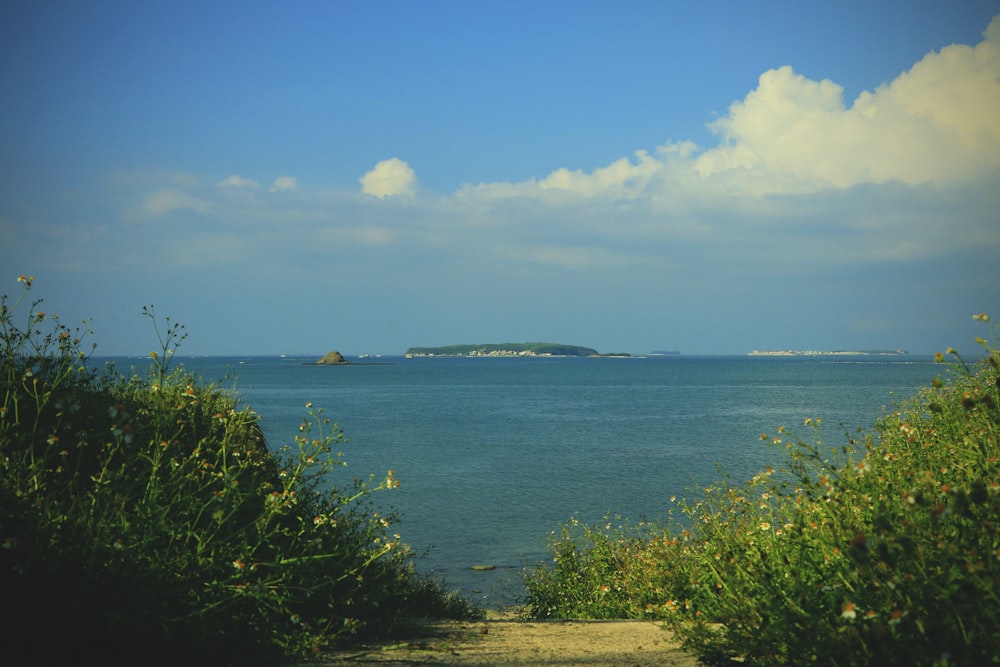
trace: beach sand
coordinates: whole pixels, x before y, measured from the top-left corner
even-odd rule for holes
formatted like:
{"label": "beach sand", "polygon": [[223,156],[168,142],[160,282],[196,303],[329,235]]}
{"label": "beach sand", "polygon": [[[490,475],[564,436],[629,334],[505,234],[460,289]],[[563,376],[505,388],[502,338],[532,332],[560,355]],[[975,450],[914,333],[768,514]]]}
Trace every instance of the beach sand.
{"label": "beach sand", "polygon": [[567,667],[577,665],[592,667],[701,667],[700,663],[692,656],[680,650],[670,634],[652,621],[524,621],[511,611],[489,611],[484,621],[430,621],[418,627],[412,638],[405,641],[369,646],[327,654],[316,664],[324,667],[370,665],[515,665],[549,667]]}

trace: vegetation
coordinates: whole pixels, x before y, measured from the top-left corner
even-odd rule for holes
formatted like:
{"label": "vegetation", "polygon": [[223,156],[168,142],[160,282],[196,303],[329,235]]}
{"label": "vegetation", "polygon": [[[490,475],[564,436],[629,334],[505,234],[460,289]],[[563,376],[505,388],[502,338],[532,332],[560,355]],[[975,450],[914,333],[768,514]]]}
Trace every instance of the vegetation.
{"label": "vegetation", "polygon": [[380,514],[371,505],[370,494],[399,485],[390,471],[383,479],[334,484],[334,473],[343,466],[342,432],[312,408],[293,441],[272,454],[263,437],[256,414],[230,393],[169,367],[174,348],[186,335],[168,319],[162,335],[151,308],[146,310],[161,341],[147,377],[95,370],[81,346],[90,331],[72,330],[25,301],[33,279],[21,276],[26,291],[10,304],[5,294],[0,302],[0,617],[8,653],[20,655],[25,664],[270,664],[308,657],[324,647],[390,633],[404,619],[418,615],[465,617],[482,613],[414,572],[409,554],[398,535],[388,535],[393,517]]}
{"label": "vegetation", "polygon": [[528,343],[476,344],[461,344],[437,347],[412,347],[407,350],[406,355],[420,356],[516,356],[520,353],[539,355],[566,356],[597,356],[598,352],[591,348],[573,345],[549,343]]}
{"label": "vegetation", "polygon": [[779,427],[776,436],[760,436],[773,447],[784,449],[780,468],[768,468],[743,485],[724,481],[703,490],[695,501],[680,501],[667,525],[572,522],[551,539],[552,562],[528,570],[525,580],[531,614],[536,617],[658,618],[704,661],[719,665],[738,659],[749,665],[1000,665],[1000,360],[994,328],[991,341],[976,339],[985,349],[985,358],[971,365],[949,348],[950,378],[936,378],[920,395],[877,422],[871,433],[860,432],[836,448],[823,443],[819,419],[805,419],[806,441]]}

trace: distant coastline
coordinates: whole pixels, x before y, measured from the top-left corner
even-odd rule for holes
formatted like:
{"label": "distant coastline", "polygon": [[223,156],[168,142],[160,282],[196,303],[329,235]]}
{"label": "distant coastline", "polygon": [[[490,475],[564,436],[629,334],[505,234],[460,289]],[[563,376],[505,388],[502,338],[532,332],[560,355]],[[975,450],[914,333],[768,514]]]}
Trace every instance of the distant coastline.
{"label": "distant coastline", "polygon": [[766,356],[770,357],[777,356],[785,357],[792,356],[904,356],[909,353],[905,350],[846,350],[830,351],[808,350],[775,350],[763,351],[755,349],[746,356]]}
{"label": "distant coastline", "polygon": [[[410,347],[405,354],[405,358],[430,357],[555,357],[559,356],[572,357],[586,357],[603,356],[595,349],[582,346],[557,343],[547,343],[527,342],[529,343],[471,344],[459,344],[435,347]],[[617,354],[613,356],[628,356]]]}

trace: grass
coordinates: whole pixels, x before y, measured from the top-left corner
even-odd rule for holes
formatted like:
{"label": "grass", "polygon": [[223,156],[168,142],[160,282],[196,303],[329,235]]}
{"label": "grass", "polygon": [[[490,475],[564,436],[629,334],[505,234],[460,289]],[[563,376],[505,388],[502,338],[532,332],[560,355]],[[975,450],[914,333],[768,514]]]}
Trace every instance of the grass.
{"label": "grass", "polygon": [[[991,339],[977,338],[985,353],[980,361],[969,364],[951,348],[937,360],[949,363],[947,379],[935,378],[918,396],[878,421],[872,430],[833,446],[824,442],[820,420],[804,418],[802,439],[783,427],[761,438],[776,450],[776,464],[744,483],[720,482],[677,504],[667,524],[568,524],[551,541],[552,560],[527,570],[525,580],[531,614],[538,618],[651,618],[663,621],[689,649],[709,664],[790,665],[1000,665],[1000,361],[994,328]],[[976,315],[985,327],[990,327],[987,315]]]}
{"label": "grass", "polygon": [[399,486],[391,471],[381,478],[341,480],[343,433],[310,405],[293,441],[273,450],[262,435],[257,415],[233,394],[169,366],[176,346],[186,337],[182,328],[168,320],[162,332],[151,307],[146,310],[160,343],[147,377],[94,369],[82,347],[90,332],[70,329],[27,299],[33,278],[21,276],[25,291],[13,302],[5,294],[0,305],[0,618],[9,650],[34,665],[55,663],[257,665],[307,659],[325,648],[392,634],[406,619],[431,616],[465,618],[482,614],[467,601],[446,592],[440,583],[417,574],[401,537],[390,532],[394,517],[378,512],[371,495]]}

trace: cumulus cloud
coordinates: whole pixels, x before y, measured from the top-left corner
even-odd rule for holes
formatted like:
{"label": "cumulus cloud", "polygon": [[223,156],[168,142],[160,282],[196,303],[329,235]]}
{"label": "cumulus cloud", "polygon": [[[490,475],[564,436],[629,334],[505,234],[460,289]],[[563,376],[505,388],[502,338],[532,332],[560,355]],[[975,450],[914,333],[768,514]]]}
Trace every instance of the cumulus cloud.
{"label": "cumulus cloud", "polygon": [[294,177],[286,176],[276,178],[269,190],[271,192],[292,191],[297,189],[298,185],[296,180]]}
{"label": "cumulus cloud", "polygon": [[[406,252],[412,248],[464,257],[470,266],[562,271],[649,270],[714,266],[723,274],[738,266],[749,272],[766,263],[805,270],[821,266],[895,265],[989,248],[1000,249],[994,213],[1000,192],[994,185],[1000,170],[1000,19],[994,19],[977,46],[952,45],[930,53],[892,80],[845,103],[843,87],[831,80],[812,80],[786,66],[768,71],[711,126],[719,139],[717,145],[702,148],[689,141],[672,141],[650,150],[640,150],[593,169],[562,168],[525,181],[466,184],[451,194],[410,199],[420,189],[414,170],[396,156],[379,162],[360,178],[361,192],[300,188],[293,176],[278,177],[267,189],[288,196],[257,197],[257,182],[235,175],[214,187],[181,187],[167,183],[143,202],[147,217],[179,209],[212,213],[214,223],[247,233],[281,224],[280,236],[267,237],[267,250],[285,242],[301,248],[328,233],[338,247],[363,252]],[[389,208],[379,200],[401,197]]]}
{"label": "cumulus cloud", "polygon": [[975,46],[952,45],[930,53],[889,83],[862,93],[847,107],[842,86],[828,79],[816,81],[795,72],[789,65],[762,73],[756,88],[730,106],[726,114],[709,126],[720,140],[717,146],[702,149],[690,142],[672,142],[657,148],[653,154],[641,150],[591,171],[558,169],[544,177],[515,183],[493,183],[463,186],[457,196],[463,199],[504,199],[526,197],[547,200],[590,198],[629,199],[643,198],[675,206],[678,198],[689,198],[695,192],[704,197],[808,193],[830,188],[848,188],[863,184],[896,181],[912,185],[924,183],[955,184],[1000,166],[1000,19],[995,17],[984,33],[984,40]]}
{"label": "cumulus cloud", "polygon": [[846,187],[862,183],[896,180],[911,184],[963,180],[984,169],[1000,167],[1000,40],[1000,17],[994,19],[984,33],[985,39],[976,46],[954,45],[932,52],[888,84],[860,94],[849,108],[844,104],[842,87],[829,80],[814,81],[795,73],[788,65],[762,74],[758,86],[742,100],[731,105],[726,116],[709,126],[721,138],[721,145],[700,155],[695,165],[702,178],[739,172],[782,176],[778,183],[794,182],[798,190],[827,186]]}
{"label": "cumulus cloud", "polygon": [[389,159],[378,162],[373,169],[360,178],[363,193],[381,198],[399,195],[407,195],[415,193],[416,181],[415,171],[403,160],[394,157]]}
{"label": "cumulus cloud", "polygon": [[143,215],[147,217],[157,217],[173,211],[182,210],[190,210],[200,214],[206,214],[211,208],[210,203],[182,191],[170,189],[164,189],[147,195],[143,200],[141,208]]}
{"label": "cumulus cloud", "polygon": [[255,189],[259,187],[259,184],[254,180],[244,178],[238,175],[232,175],[217,184],[217,187],[224,188],[228,187],[237,188]]}

